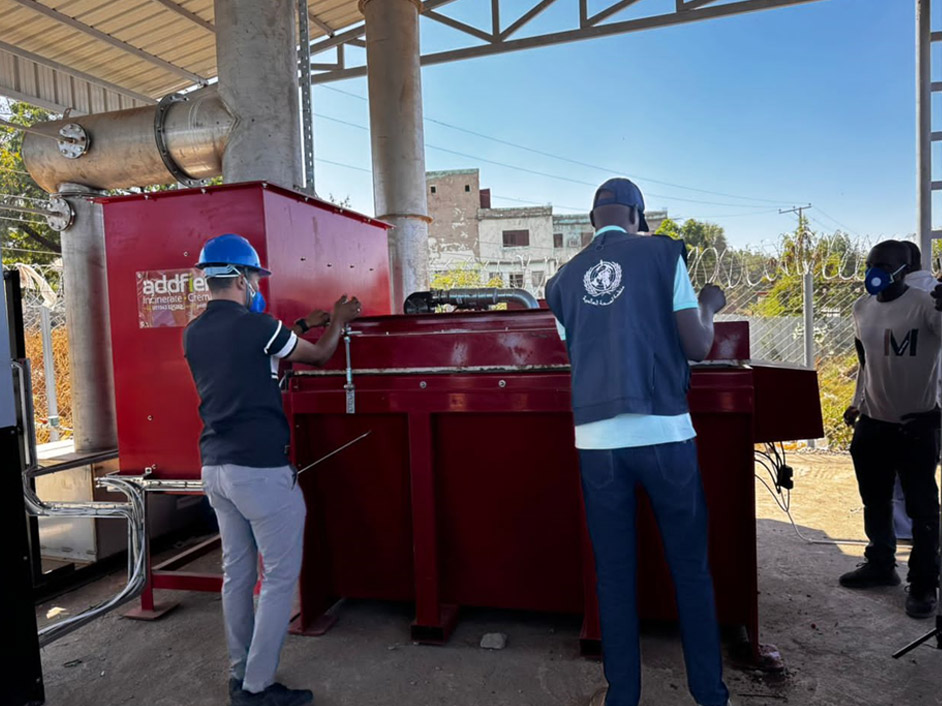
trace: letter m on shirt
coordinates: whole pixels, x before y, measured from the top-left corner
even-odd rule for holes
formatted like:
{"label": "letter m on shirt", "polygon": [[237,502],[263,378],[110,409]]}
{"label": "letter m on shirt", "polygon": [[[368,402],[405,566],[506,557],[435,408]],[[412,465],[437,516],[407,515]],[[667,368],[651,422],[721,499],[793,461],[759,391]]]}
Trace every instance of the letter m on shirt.
{"label": "letter m on shirt", "polygon": [[901,342],[897,341],[893,332],[891,329],[886,329],[884,336],[884,350],[885,356],[889,357],[892,353],[899,357],[908,354],[914,357],[917,355],[918,329],[913,329],[908,332]]}

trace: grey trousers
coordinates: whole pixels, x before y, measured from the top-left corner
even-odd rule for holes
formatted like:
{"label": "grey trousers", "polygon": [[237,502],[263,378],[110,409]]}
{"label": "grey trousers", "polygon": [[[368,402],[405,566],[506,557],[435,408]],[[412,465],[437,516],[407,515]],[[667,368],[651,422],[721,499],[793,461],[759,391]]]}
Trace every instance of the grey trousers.
{"label": "grey trousers", "polygon": [[[232,677],[243,682],[243,689],[255,693],[263,691],[274,682],[280,654],[290,621],[295,587],[300,573],[306,509],[302,493],[289,466],[277,468],[255,468],[227,464],[202,467],[202,477],[206,494],[217,515],[222,542],[224,578],[222,598]],[[257,612],[254,608],[253,591],[257,582],[258,554],[262,557],[263,577]]]}

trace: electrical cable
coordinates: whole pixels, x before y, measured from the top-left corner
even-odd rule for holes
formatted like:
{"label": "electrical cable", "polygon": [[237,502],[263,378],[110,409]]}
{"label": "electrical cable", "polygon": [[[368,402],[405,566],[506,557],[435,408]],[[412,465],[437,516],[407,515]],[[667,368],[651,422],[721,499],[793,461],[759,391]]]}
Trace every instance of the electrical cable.
{"label": "electrical cable", "polygon": [[[589,168],[610,174],[616,174],[620,171],[580,161],[481,133],[433,118],[425,117],[424,121],[439,125],[508,146],[572,164]],[[636,179],[671,187],[707,194],[756,202],[776,203],[795,202],[795,200],[776,200],[732,194],[678,184],[646,177],[639,175],[634,175]],[[322,88],[368,102],[368,98],[330,86],[319,86]],[[677,197],[666,197],[650,194],[662,198],[679,198]]]}
{"label": "electrical cable", "polygon": [[[774,444],[766,444],[766,451],[755,450],[756,462],[761,464],[769,473],[773,480],[774,489],[758,473],[754,474],[756,479],[764,485],[771,495],[778,506],[788,518],[798,537],[808,544],[832,546],[848,545],[853,546],[867,546],[869,542],[861,540],[836,540],[830,539],[824,540],[811,538],[804,535],[797,524],[791,511],[791,490],[783,485],[781,473],[787,466],[784,444],[780,444],[781,450]],[[771,469],[763,459],[767,459],[773,464]],[[779,473],[773,473],[773,468]]]}

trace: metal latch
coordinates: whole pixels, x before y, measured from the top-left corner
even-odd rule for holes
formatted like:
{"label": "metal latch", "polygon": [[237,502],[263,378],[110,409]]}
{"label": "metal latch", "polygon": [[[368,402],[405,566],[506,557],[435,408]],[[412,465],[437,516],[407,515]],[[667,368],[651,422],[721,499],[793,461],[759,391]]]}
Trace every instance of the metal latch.
{"label": "metal latch", "polygon": [[347,325],[344,330],[344,342],[346,358],[346,382],[344,386],[346,405],[346,414],[355,414],[355,386],[353,380],[353,371],[351,359],[351,336],[357,334]]}

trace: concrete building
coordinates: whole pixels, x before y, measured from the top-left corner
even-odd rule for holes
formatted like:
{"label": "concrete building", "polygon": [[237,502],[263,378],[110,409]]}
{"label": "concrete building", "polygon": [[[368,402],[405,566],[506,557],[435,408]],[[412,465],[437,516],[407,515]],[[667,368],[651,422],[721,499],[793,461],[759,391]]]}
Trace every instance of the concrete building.
{"label": "concrete building", "polygon": [[[479,169],[467,169],[432,172],[427,173],[429,211],[432,221],[429,227],[429,267],[431,276],[468,267],[480,268],[483,281],[500,278],[505,286],[523,288],[540,298],[544,295],[545,282],[565,263],[590,242],[594,232],[588,214],[568,215],[554,215],[552,206],[492,208],[490,189],[481,189]],[[646,213],[649,227],[654,231],[667,216],[666,211]]]}

